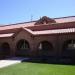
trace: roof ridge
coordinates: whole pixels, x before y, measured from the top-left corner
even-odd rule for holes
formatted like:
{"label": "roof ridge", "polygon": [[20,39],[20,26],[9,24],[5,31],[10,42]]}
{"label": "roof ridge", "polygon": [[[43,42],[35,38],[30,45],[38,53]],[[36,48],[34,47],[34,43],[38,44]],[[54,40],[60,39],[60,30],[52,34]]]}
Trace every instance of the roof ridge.
{"label": "roof ridge", "polygon": [[53,18],[54,19],[59,19],[64,18],[75,17],[75,16],[67,16],[63,17]]}
{"label": "roof ridge", "polygon": [[0,27],[10,26],[15,25],[27,23],[37,22],[35,21],[29,21],[27,22],[15,23],[10,24],[0,25]]}

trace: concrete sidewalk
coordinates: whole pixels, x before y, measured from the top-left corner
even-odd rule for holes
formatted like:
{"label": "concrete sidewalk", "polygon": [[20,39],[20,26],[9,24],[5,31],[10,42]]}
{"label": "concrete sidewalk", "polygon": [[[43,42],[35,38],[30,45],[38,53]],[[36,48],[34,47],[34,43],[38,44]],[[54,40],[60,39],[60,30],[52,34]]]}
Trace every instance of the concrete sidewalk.
{"label": "concrete sidewalk", "polygon": [[11,57],[13,58],[9,58],[2,60],[0,60],[0,68],[6,67],[10,65],[20,63],[24,60],[28,58],[16,57]]}

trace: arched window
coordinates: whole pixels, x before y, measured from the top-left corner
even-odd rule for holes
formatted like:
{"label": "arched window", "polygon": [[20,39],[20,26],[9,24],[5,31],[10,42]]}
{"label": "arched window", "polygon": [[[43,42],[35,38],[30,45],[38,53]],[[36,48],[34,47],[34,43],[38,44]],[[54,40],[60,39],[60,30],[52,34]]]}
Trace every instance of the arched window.
{"label": "arched window", "polygon": [[38,47],[39,53],[43,54],[41,55],[46,55],[51,51],[53,51],[53,47],[51,43],[47,41],[44,41],[40,42]]}
{"label": "arched window", "polygon": [[53,48],[52,44],[47,41],[42,41],[44,42],[40,42],[38,49],[40,50],[44,50],[49,51],[47,50],[52,50]]}
{"label": "arched window", "polygon": [[63,46],[62,55],[65,57],[75,57],[75,40],[68,40],[64,42]]}
{"label": "arched window", "polygon": [[66,50],[75,50],[75,40],[69,40],[65,42],[64,41],[64,46],[62,47]]}
{"label": "arched window", "polygon": [[2,55],[5,56],[5,57],[10,55],[10,48],[9,44],[5,42],[5,44],[4,42],[1,46]]}
{"label": "arched window", "polygon": [[20,40],[17,45],[17,49],[20,50],[26,50],[30,48],[29,45],[29,43],[25,40]]}
{"label": "arched window", "polygon": [[18,40],[17,46],[16,55],[21,56],[27,56],[29,52],[30,48],[28,41],[27,41],[23,39],[19,41]]}

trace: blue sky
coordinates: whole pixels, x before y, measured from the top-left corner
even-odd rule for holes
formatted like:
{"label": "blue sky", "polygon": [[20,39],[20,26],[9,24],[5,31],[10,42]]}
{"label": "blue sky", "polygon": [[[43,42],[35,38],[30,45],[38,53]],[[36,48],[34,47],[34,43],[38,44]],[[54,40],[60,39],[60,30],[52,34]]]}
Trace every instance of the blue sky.
{"label": "blue sky", "polygon": [[31,15],[32,17],[33,15],[32,20],[36,20],[43,16],[47,16],[51,18],[61,17],[70,16],[75,16],[75,0],[0,0],[0,24],[8,24],[22,22],[31,21]]}

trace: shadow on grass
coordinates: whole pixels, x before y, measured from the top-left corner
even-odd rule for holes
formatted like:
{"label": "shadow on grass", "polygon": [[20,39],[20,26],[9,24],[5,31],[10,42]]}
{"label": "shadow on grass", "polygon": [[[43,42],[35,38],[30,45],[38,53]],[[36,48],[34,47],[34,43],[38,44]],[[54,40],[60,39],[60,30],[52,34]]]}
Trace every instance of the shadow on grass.
{"label": "shadow on grass", "polygon": [[29,58],[28,60],[24,60],[21,62],[27,62],[38,63],[51,64],[55,64],[68,65],[75,65],[75,59],[62,58],[58,58],[46,57],[36,57],[34,58]]}

